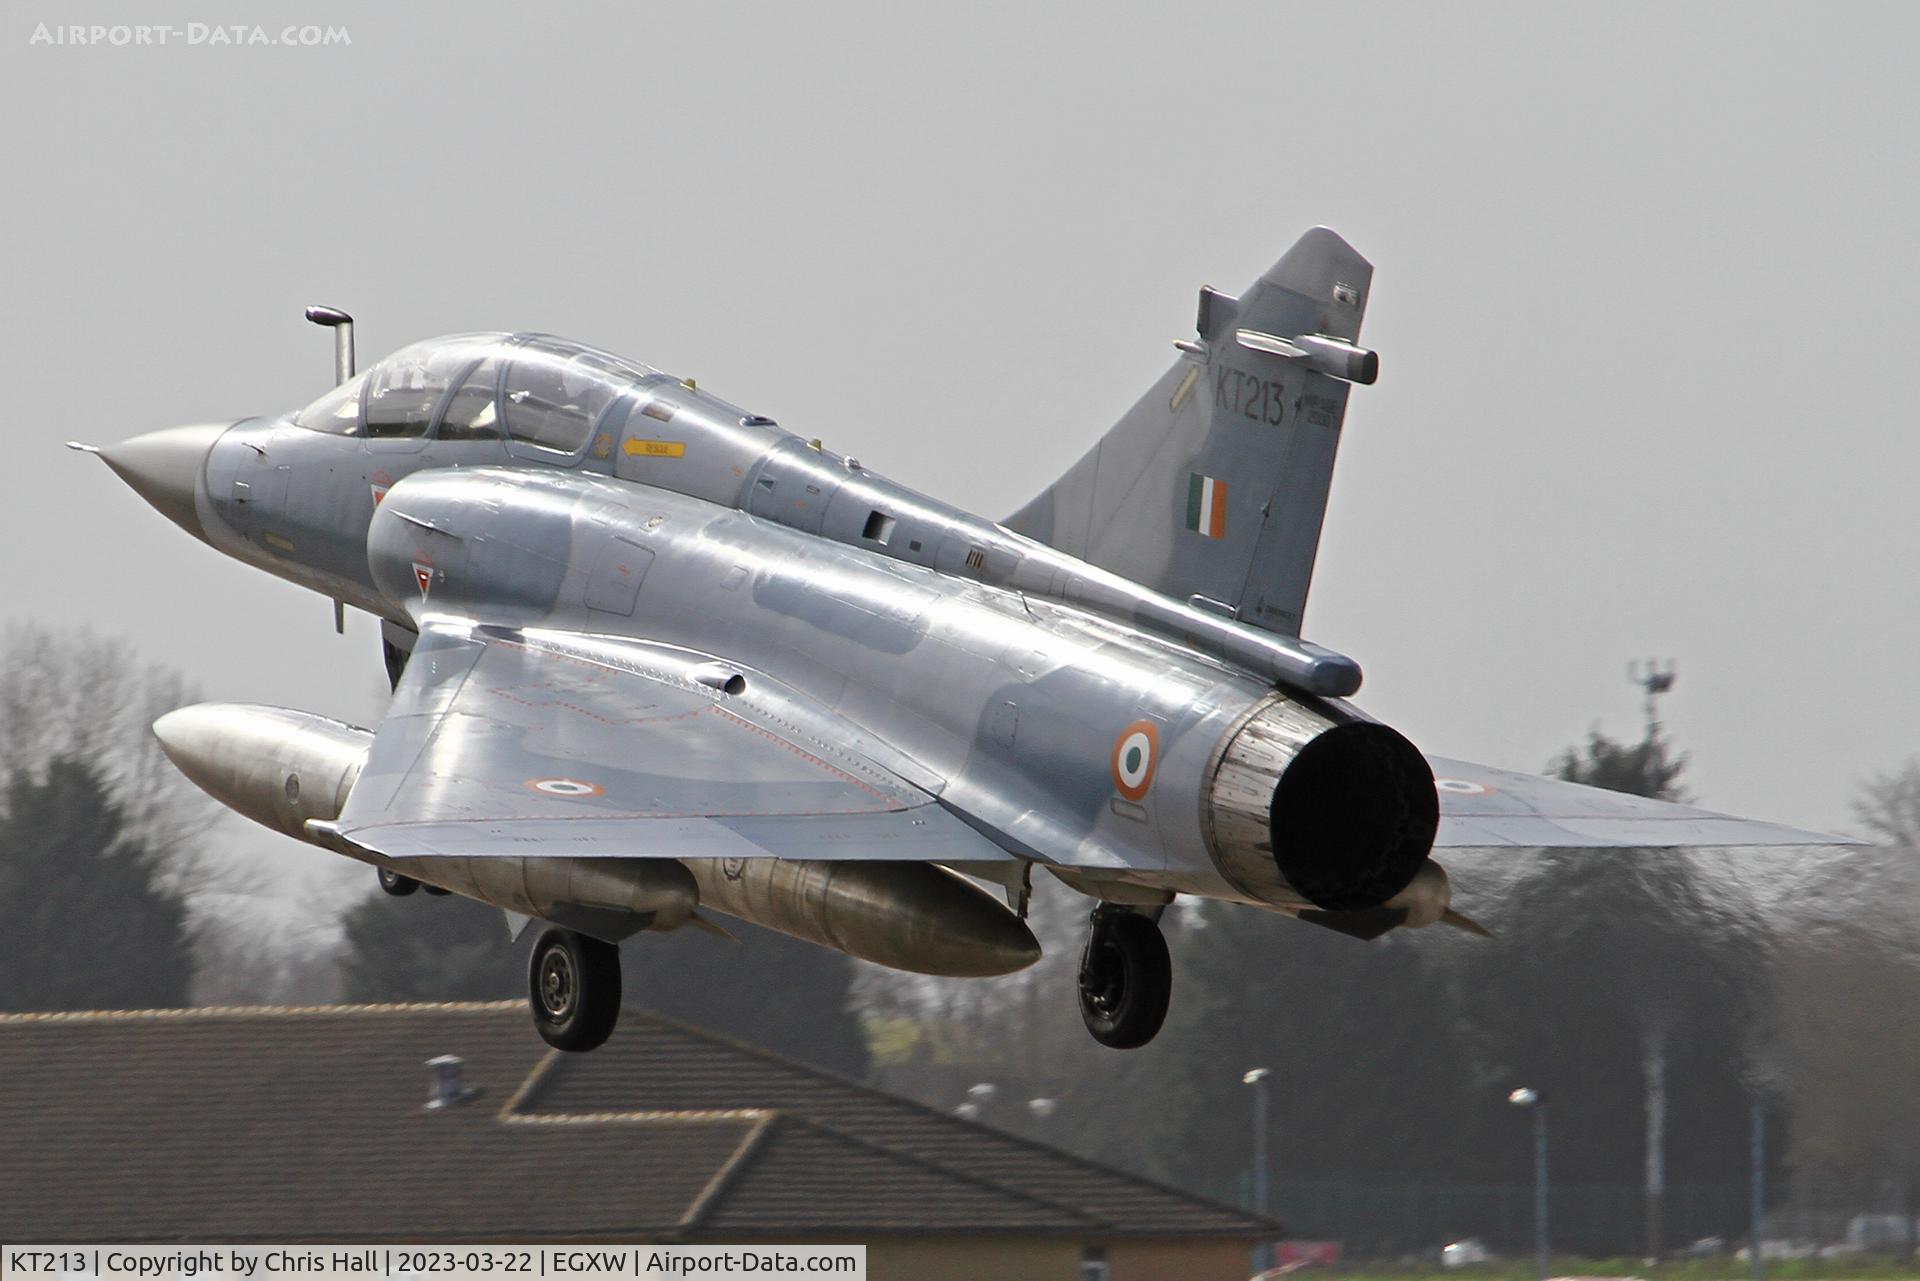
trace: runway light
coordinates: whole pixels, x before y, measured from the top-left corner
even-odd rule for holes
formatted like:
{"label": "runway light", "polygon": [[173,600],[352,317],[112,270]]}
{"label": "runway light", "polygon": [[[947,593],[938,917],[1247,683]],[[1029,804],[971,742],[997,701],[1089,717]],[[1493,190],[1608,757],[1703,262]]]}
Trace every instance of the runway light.
{"label": "runway light", "polygon": [[1270,1075],[1270,1069],[1264,1067],[1252,1068],[1243,1074],[1242,1080],[1244,1084],[1254,1085],[1265,1079]]}
{"label": "runway light", "polygon": [[1523,1087],[1514,1090],[1507,1096],[1510,1104],[1521,1107],[1529,1107],[1538,1102],[1540,1097],[1538,1092],[1530,1088]]}

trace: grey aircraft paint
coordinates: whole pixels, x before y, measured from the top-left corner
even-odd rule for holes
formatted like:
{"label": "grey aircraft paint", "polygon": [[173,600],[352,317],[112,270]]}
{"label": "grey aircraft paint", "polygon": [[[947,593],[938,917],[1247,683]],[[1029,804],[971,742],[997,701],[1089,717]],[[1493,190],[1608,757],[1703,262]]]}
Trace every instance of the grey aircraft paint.
{"label": "grey aircraft paint", "polygon": [[[1299,636],[1347,393],[1376,376],[1377,358],[1356,345],[1373,269],[1335,233],[1315,228],[1240,298],[1203,290],[1196,341],[1094,450],[1004,527],[923,495],[685,382],[607,353],[541,335],[466,334],[404,348],[295,414],[156,432],[96,452],[163,514],[224,553],[379,617],[399,674],[389,716],[373,734],[285,710],[209,704],[169,715],[154,728],[193,781],[248,816],[378,867],[396,893],[421,880],[602,941],[705,921],[703,905],[897,967],[946,974],[1005,973],[1039,954],[1017,913],[1034,864],[1099,901],[1081,987],[1090,1028],[1110,1045],[1141,1044],[1165,1009],[1149,920],[1179,892],[1252,904],[1362,936],[1460,918],[1432,850],[1439,847],[1826,844],[1834,838],[1428,757],[1345,701],[1360,685],[1358,665]],[[1004,886],[1005,909],[946,868]]]}

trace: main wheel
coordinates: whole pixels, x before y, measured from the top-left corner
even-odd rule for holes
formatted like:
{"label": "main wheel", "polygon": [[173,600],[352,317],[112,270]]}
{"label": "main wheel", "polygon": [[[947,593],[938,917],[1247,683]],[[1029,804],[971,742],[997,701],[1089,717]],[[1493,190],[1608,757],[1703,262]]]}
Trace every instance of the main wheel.
{"label": "main wheel", "polygon": [[1104,1046],[1121,1049],[1136,1048],[1150,1042],[1161,1028],[1170,1004],[1172,975],[1169,952],[1156,922],[1140,913],[1104,908],[1095,911],[1080,969],[1079,1000],[1083,1019],[1091,1035]]}
{"label": "main wheel", "polygon": [[549,1044],[563,1051],[576,1052],[594,1049],[609,1037],[617,1021],[621,999],[621,980],[617,946],[555,926],[543,931],[533,949],[529,969],[530,1003],[537,1030]]}
{"label": "main wheel", "polygon": [[421,887],[421,883],[414,878],[381,867],[377,872],[378,883],[384,892],[395,897],[410,895]]}

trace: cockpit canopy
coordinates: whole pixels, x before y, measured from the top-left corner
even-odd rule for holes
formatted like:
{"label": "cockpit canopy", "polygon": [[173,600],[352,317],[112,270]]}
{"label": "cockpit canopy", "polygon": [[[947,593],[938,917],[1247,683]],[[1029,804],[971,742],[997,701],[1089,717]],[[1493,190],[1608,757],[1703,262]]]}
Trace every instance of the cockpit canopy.
{"label": "cockpit canopy", "polygon": [[660,371],[600,350],[544,334],[466,334],[430,340],[401,349],[321,397],[295,416],[295,425],[332,434],[380,439],[419,438],[431,434],[442,440],[509,440],[560,456],[579,453],[600,423],[628,393],[648,384],[674,381]]}

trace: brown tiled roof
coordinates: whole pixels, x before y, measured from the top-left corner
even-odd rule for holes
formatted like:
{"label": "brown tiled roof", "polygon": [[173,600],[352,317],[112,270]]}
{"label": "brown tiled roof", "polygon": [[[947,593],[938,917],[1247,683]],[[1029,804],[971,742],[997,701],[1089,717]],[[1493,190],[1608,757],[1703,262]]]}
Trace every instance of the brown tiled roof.
{"label": "brown tiled roof", "polygon": [[[846,1237],[857,1240],[897,1233],[1258,1238],[1274,1230],[1257,1219],[683,1026],[629,1011],[611,1042],[587,1056],[560,1055],[539,1042],[518,1002],[0,1016],[0,1240],[534,1239],[544,1237]],[[478,1096],[446,1110],[425,1109],[428,1058],[457,1053]]]}

